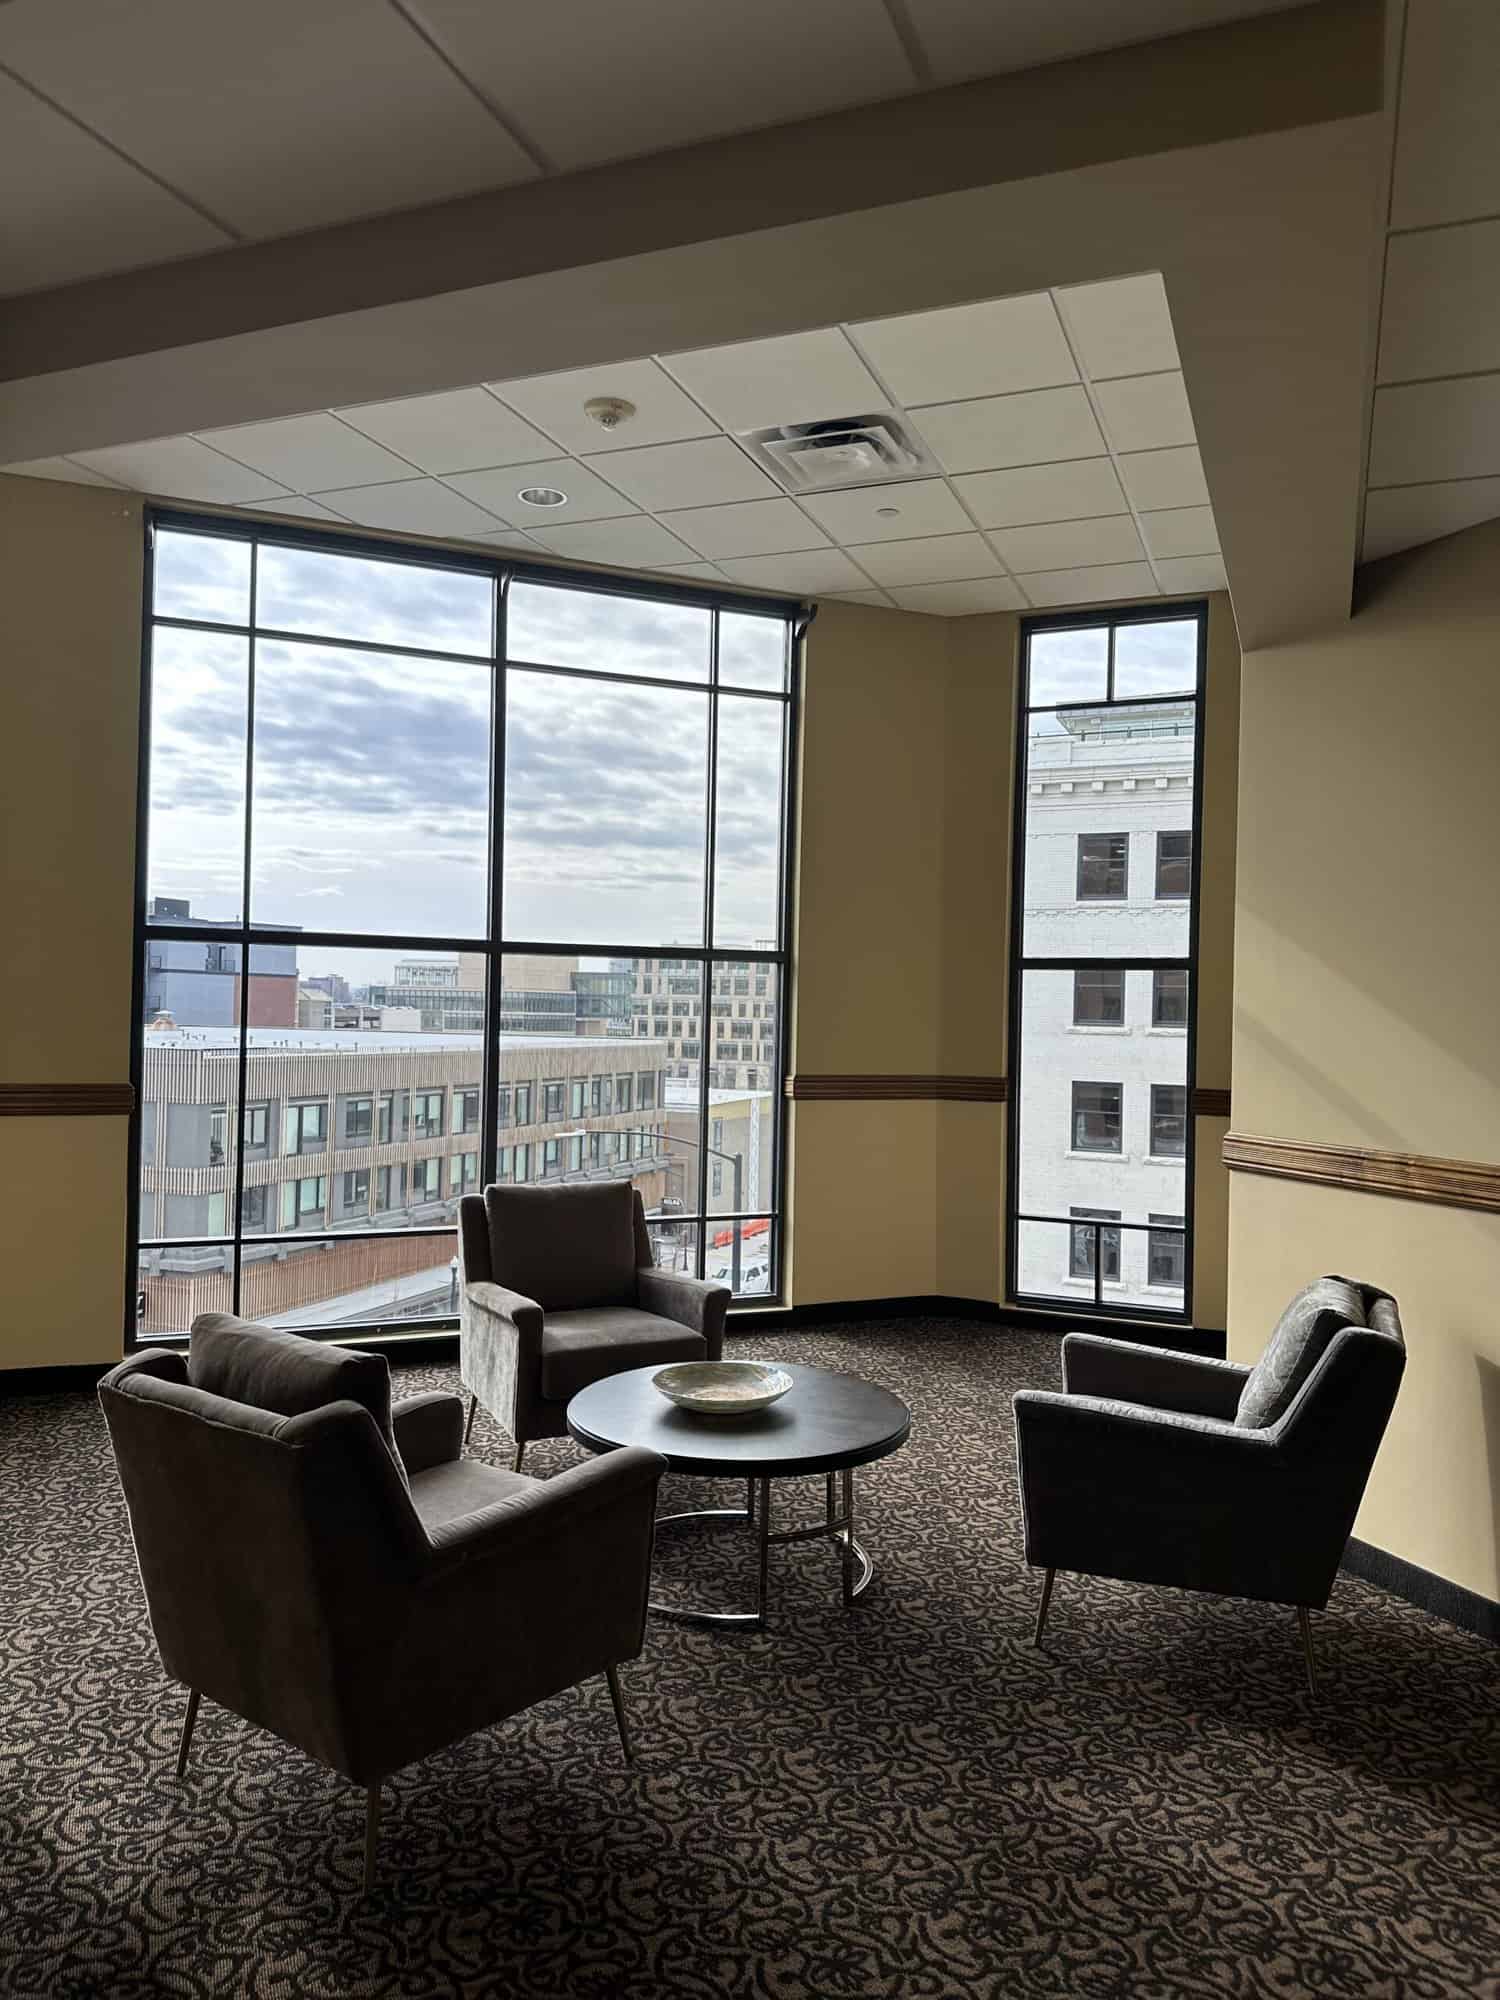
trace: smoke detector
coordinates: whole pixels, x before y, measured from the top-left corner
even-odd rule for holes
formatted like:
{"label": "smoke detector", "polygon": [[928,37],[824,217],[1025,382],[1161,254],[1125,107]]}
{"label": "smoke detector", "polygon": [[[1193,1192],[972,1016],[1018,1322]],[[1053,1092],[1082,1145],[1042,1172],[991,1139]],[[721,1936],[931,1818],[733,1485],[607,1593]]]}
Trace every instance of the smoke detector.
{"label": "smoke detector", "polygon": [[890,411],[758,429],[740,434],[741,440],[757,459],[790,493],[800,493],[854,487],[930,475],[938,470],[926,448],[905,422]]}
{"label": "smoke detector", "polygon": [[636,414],[636,405],[625,399],[606,395],[588,398],[583,405],[586,416],[605,430],[611,432],[633,419]]}

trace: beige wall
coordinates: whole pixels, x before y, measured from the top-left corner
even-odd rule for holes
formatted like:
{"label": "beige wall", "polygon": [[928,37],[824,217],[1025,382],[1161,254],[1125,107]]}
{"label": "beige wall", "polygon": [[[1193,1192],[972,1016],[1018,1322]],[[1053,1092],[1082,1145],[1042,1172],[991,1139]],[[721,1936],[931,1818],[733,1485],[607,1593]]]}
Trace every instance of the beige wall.
{"label": "beige wall", "polygon": [[[0,1083],[124,1083],[129,1077],[133,871],[142,558],[141,503],[132,495],[0,477],[0,737],[7,765],[0,806],[8,977],[0,986]],[[0,1367],[55,1365],[118,1358],[122,1340],[127,1126],[124,1118],[25,1117],[0,1120],[0,1261],[5,1272],[5,1311],[0,1317]]]}
{"label": "beige wall", "polygon": [[[1500,901],[1494,882],[1500,843],[1500,674],[1500,522],[1366,569],[1352,624],[1324,638],[1246,655],[1243,669],[1233,1124],[1242,1133],[1494,1162],[1500,1125]],[[1334,1270],[1385,1285],[1399,1298],[1408,1342],[1408,1373],[1355,1532],[1373,1543],[1493,1599],[1500,1593],[1500,1217],[1237,1174],[1231,1196],[1229,1348],[1238,1359],[1255,1355],[1285,1298],[1312,1274]]]}

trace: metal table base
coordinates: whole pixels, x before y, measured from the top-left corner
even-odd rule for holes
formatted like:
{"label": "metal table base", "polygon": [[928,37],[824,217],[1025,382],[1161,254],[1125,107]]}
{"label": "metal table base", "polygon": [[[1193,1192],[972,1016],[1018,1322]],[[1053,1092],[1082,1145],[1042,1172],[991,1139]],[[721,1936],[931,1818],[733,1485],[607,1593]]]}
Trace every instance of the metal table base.
{"label": "metal table base", "polygon": [[[657,1517],[656,1528],[691,1523],[750,1525],[755,1529],[758,1559],[755,1610],[713,1610],[649,1600],[649,1611],[659,1616],[701,1626],[765,1629],[767,1621],[770,1546],[819,1539],[831,1540],[840,1550],[844,1607],[848,1610],[865,1591],[874,1573],[873,1561],[855,1537],[854,1473],[852,1468],[826,1475],[825,1519],[810,1526],[771,1532],[770,1477],[748,1479],[745,1507],[691,1510]],[[835,1495],[839,1483],[843,1494]]]}

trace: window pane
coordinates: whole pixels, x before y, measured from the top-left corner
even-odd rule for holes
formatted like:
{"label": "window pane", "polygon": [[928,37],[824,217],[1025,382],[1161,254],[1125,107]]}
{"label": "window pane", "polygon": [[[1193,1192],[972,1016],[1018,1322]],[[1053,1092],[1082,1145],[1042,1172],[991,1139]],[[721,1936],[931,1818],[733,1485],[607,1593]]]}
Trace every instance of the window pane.
{"label": "window pane", "polygon": [[1186,1261],[1185,1215],[1169,1213],[1152,1213],[1149,1219],[1152,1226],[1148,1233],[1147,1268],[1147,1284],[1153,1290],[1176,1294],[1161,1301],[1168,1309],[1181,1306],[1184,1300]]}
{"label": "window pane", "polygon": [[617,686],[513,670],[507,675],[504,910],[507,935],[542,940],[701,944],[703,933],[708,697],[687,691]]}
{"label": "window pane", "polygon": [[1093,1281],[1074,1278],[1071,1269],[1073,1234],[1067,1221],[1041,1221],[1025,1220],[1016,1224],[1016,1290],[1021,1297],[1061,1298],[1079,1301],[1093,1298]]}
{"label": "window pane", "polygon": [[186,1339],[194,1317],[203,1312],[231,1312],[233,1300],[232,1285],[233,1247],[227,1243],[215,1246],[142,1251],[139,1258],[136,1295],[136,1336],[145,1346],[163,1339]]}
{"label": "window pane", "polygon": [[708,1026],[708,1136],[706,1214],[750,1213],[768,1208],[773,1198],[777,1110],[778,1106],[777,977],[770,967],[746,961],[718,960],[713,964]]}
{"label": "window pane", "polygon": [[1198,624],[1197,619],[1123,624],[1116,629],[1114,689],[1115,699],[1194,693],[1197,684]]}
{"label": "window pane", "polygon": [[155,535],[153,547],[153,612],[158,616],[243,625],[249,623],[251,544],[247,541],[222,539],[206,535],[161,531]]}
{"label": "window pane", "polygon": [[705,1257],[705,1277],[730,1286],[736,1297],[767,1295],[771,1290],[773,1235],[770,1217],[761,1217],[734,1224],[707,1225],[709,1231]]}
{"label": "window pane", "polygon": [[1121,1230],[1105,1226],[1120,1220],[1118,1210],[1086,1208],[1074,1205],[1068,1212],[1075,1219],[1070,1228],[1070,1276],[1093,1279],[1098,1266],[1104,1283],[1119,1283],[1121,1271]]}
{"label": "window pane", "polygon": [[781,691],[786,687],[789,627],[784,619],[724,611],[720,616],[719,645],[719,680],[725,685]]}
{"label": "window pane", "polygon": [[490,668],[286,642],[258,641],[256,657],[252,921],[272,926],[477,937],[487,928]]}
{"label": "window pane", "polygon": [[718,738],[715,909],[715,944],[775,949],[779,942],[780,900],[781,793],[785,707],[782,703],[724,696],[718,703]]}
{"label": "window pane", "polygon": [[1127,894],[1129,835],[1120,834],[1086,834],[1078,836],[1077,895],[1079,900],[1108,900],[1123,901]]}
{"label": "window pane", "polygon": [[1108,688],[1108,632],[1106,626],[1086,629],[1039,631],[1030,636],[1027,705],[1037,709],[1055,704],[1106,699]]}
{"label": "window pane", "polygon": [[1187,1120],[1187,1091],[1185,1086],[1172,1084],[1153,1084],[1151,1088],[1149,1152],[1156,1157],[1182,1157],[1186,1150]]}
{"label": "window pane", "polygon": [[1188,1020],[1188,973],[1186,968],[1157,970],[1152,976],[1152,1025],[1156,1027],[1185,1028]]}
{"label": "window pane", "polygon": [[[179,941],[147,936],[144,954],[141,1024],[141,1151],[138,1232],[141,1243],[166,1238],[218,1238],[232,1230],[235,1181],[235,1130],[239,1099],[239,1021],[244,998],[238,946],[198,940]],[[261,982],[252,971],[250,1001],[252,1016],[266,998]]]}
{"label": "window pane", "polygon": [[246,1244],[243,1252],[241,1312],[259,1323],[308,1333],[326,1327],[399,1324],[404,1320],[440,1318],[457,1314],[459,1277],[455,1234],[391,1241],[354,1237],[326,1238],[288,1246]]}
{"label": "window pane", "polygon": [[261,627],[338,639],[353,639],[396,648],[406,646],[491,658],[493,647],[493,581],[488,575],[262,543],[258,555],[256,616]]}
{"label": "window pane", "polygon": [[697,1223],[668,1218],[649,1221],[648,1228],[657,1267],[697,1276],[700,1230]]}
{"label": "window pane", "polygon": [[1157,899],[1185,899],[1191,894],[1192,836],[1190,830],[1158,832],[1156,847],[1156,872],[1155,891]]}
{"label": "window pane", "polygon": [[1091,969],[1074,973],[1074,1026],[1112,1026],[1124,1023],[1125,975],[1123,971]]}
{"label": "window pane", "polygon": [[507,600],[506,655],[512,661],[664,679],[707,681],[709,672],[711,614],[706,608],[519,581],[511,585]]}
{"label": "window pane", "polygon": [[148,920],[238,922],[242,909],[245,775],[249,649],[245,638],[157,627],[151,645],[150,769],[147,838]]}

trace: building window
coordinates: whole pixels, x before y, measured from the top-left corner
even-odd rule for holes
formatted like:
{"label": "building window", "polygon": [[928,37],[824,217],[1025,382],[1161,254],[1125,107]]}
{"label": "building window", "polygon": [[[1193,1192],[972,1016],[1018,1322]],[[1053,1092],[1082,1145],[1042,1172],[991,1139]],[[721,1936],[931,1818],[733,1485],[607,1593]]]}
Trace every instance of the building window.
{"label": "building window", "polygon": [[1071,1088],[1072,1148],[1075,1152],[1118,1154],[1122,1151],[1122,1084],[1115,1083],[1074,1082]]}
{"label": "building window", "polygon": [[377,1213],[387,1213],[405,1206],[406,1178],[406,1169],[404,1165],[383,1165],[376,1170],[374,1207]]}
{"label": "building window", "polygon": [[478,1181],[479,1157],[476,1151],[452,1157],[450,1163],[450,1178],[452,1193],[458,1194],[475,1187]]}
{"label": "building window", "polygon": [[532,1148],[530,1143],[516,1145],[514,1149],[514,1178],[517,1183],[528,1182],[531,1176],[531,1164]]}
{"label": "building window", "polygon": [[417,1140],[441,1137],[444,1129],[444,1093],[439,1090],[416,1092],[412,1099],[412,1133]]}
{"label": "building window", "polygon": [[544,1177],[556,1175],[561,1169],[561,1156],[560,1141],[550,1138],[543,1143],[541,1171]]}
{"label": "building window", "polygon": [[263,1232],[270,1227],[268,1197],[268,1188],[264,1183],[242,1188],[240,1202],[241,1226],[245,1232]]}
{"label": "building window", "polygon": [[567,1139],[567,1165],[570,1172],[582,1171],[584,1138],[583,1134],[574,1134]]}
{"label": "building window", "polygon": [[411,1169],[412,1198],[417,1201],[437,1201],[442,1195],[442,1159],[436,1156],[414,1163]]}
{"label": "building window", "polygon": [[1124,833],[1082,834],[1077,836],[1076,894],[1078,901],[1125,901],[1128,891],[1128,835]]}
{"label": "building window", "polygon": [[[1121,1233],[1118,1228],[1092,1228],[1075,1223],[1070,1227],[1069,1246],[1069,1276],[1076,1278],[1094,1279],[1096,1242],[1102,1247],[1102,1279],[1107,1282],[1119,1282]],[[1119,1222],[1121,1211],[1074,1206],[1069,1209],[1070,1217],[1100,1223]]]}
{"label": "building window", "polygon": [[548,1081],[543,1084],[542,1115],[543,1122],[558,1122],[564,1117],[565,1085],[562,1081]]}
{"label": "building window", "polygon": [[1156,864],[1155,895],[1158,900],[1184,900],[1191,894],[1192,835],[1190,831],[1163,831],[1156,835]]}
{"label": "building window", "polygon": [[284,1152],[289,1155],[320,1152],[326,1149],[327,1137],[327,1103],[321,1100],[288,1105],[285,1115]]}
{"label": "building window", "polygon": [[359,1168],[342,1174],[341,1205],[346,1214],[355,1211],[368,1212],[370,1196],[370,1174],[368,1168]]}
{"label": "building window", "polygon": [[618,1076],[615,1080],[615,1101],[616,1111],[624,1113],[632,1110],[633,1079],[630,1074]]}
{"label": "building window", "polygon": [[387,1092],[379,1099],[377,1130],[377,1143],[382,1144],[404,1141],[408,1133],[408,1093]]}
{"label": "building window", "polygon": [[1118,1025],[1124,1022],[1125,975],[1121,970],[1111,969],[1080,969],[1073,973],[1073,1025]]}
{"label": "building window", "polygon": [[346,1143],[371,1137],[373,1129],[373,1099],[369,1097],[352,1097],[344,1099],[343,1139]]}
{"label": "building window", "polygon": [[573,1079],[569,1085],[569,1116],[576,1119],[582,1117],[585,1112],[586,1088],[584,1079]]}
{"label": "building window", "polygon": [[1186,1151],[1187,1129],[1187,1091],[1184,1085],[1152,1085],[1150,1100],[1150,1154],[1157,1157],[1183,1157]]}
{"label": "building window", "polygon": [[266,1152],[270,1142],[270,1105],[263,1103],[248,1105],[245,1115],[245,1146],[247,1151]]}
{"label": "building window", "polygon": [[1185,1246],[1185,1215],[1149,1213],[1148,1238],[1148,1283],[1153,1286],[1182,1291],[1185,1285],[1186,1269]]}
{"label": "building window", "polygon": [[497,1092],[497,1124],[500,1129],[504,1129],[511,1124],[511,1090],[509,1085],[501,1085]]}
{"label": "building window", "polygon": [[326,1176],[315,1176],[290,1180],[282,1184],[282,1205],[281,1226],[285,1231],[324,1226],[328,1201],[328,1181]]}
{"label": "building window", "polygon": [[1157,1027],[1186,1027],[1188,1007],[1188,975],[1185,968],[1158,969],[1153,972],[1152,1007],[1152,1024]]}
{"label": "building window", "polygon": [[520,1126],[530,1125],[532,1121],[532,1086],[528,1083],[514,1085],[515,1125]]}
{"label": "building window", "polygon": [[456,1136],[479,1132],[481,1116],[481,1092],[477,1088],[454,1091],[453,1114],[453,1131]]}

